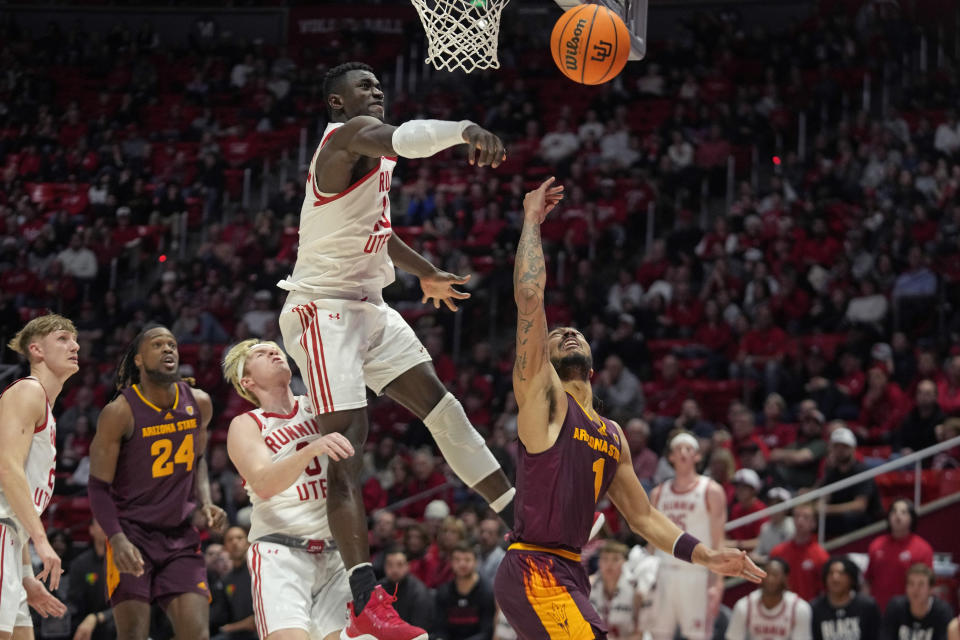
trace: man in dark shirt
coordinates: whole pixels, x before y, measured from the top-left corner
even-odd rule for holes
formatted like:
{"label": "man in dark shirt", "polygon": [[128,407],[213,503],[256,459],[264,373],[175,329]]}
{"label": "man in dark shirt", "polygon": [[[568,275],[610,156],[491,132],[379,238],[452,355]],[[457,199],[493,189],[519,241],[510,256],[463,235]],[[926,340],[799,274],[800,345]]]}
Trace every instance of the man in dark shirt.
{"label": "man in dark shirt", "polygon": [[[901,423],[900,428],[895,432],[893,441],[894,449],[900,451],[905,454],[923,449],[937,443],[935,429],[946,417],[938,403],[938,390],[936,384],[931,380],[927,379],[920,382],[917,386],[914,406]],[[928,466],[932,461],[932,457],[923,461]]]}
{"label": "man in dark shirt", "polygon": [[214,636],[214,640],[258,640],[253,610],[250,575],[246,560],[246,555],[249,544],[246,530],[238,525],[228,529],[224,537],[223,545],[230,557],[231,569],[221,577],[220,584],[221,590],[216,591],[216,599],[211,608],[211,621],[220,632]]}
{"label": "man in dark shirt", "polygon": [[493,626],[495,611],[494,598],[490,585],[481,579],[477,571],[477,557],[475,549],[466,543],[461,543],[452,550],[451,564],[455,579],[437,587],[436,593],[437,625],[434,636],[438,640],[491,640],[493,633]]}
{"label": "man in dark shirt", "polygon": [[820,463],[827,453],[827,446],[822,437],[824,417],[820,411],[814,410],[801,417],[797,441],[785,447],[775,449],[771,452],[770,459],[773,474],[779,486],[784,486],[794,490],[815,486]]}
{"label": "man in dark shirt", "polygon": [[393,604],[394,608],[403,621],[414,626],[430,631],[433,625],[434,615],[434,606],[432,593],[417,577],[410,573],[408,557],[406,551],[401,547],[394,547],[385,552],[384,565],[385,578],[379,582],[388,593],[395,594],[397,600]]}
{"label": "man in dark shirt", "polygon": [[924,564],[919,563],[910,567],[907,573],[906,596],[895,596],[889,603],[884,616],[880,640],[945,640],[948,626],[954,616],[948,604],[931,594],[935,578],[933,570]]}
{"label": "man in dark shirt", "polygon": [[[873,520],[882,517],[878,493],[873,480],[869,479],[858,484],[842,489],[831,494],[826,505],[826,537],[833,537],[853,531],[868,524]],[[857,442],[853,432],[844,426],[834,430],[830,437],[829,452],[824,476],[820,486],[829,485],[860,473],[866,469],[865,465],[857,461],[854,455]]]}
{"label": "man in dark shirt", "polygon": [[106,535],[96,520],[91,520],[89,530],[91,542],[89,548],[78,556],[71,564],[69,576],[68,604],[72,619],[77,625],[73,630],[75,640],[112,640],[118,636],[113,620],[113,613],[106,598],[105,569]]}
{"label": "man in dark shirt", "polygon": [[877,637],[880,624],[880,612],[873,599],[858,592],[859,586],[859,569],[847,556],[836,556],[824,565],[823,578],[825,592],[812,602],[812,640],[869,640]]}

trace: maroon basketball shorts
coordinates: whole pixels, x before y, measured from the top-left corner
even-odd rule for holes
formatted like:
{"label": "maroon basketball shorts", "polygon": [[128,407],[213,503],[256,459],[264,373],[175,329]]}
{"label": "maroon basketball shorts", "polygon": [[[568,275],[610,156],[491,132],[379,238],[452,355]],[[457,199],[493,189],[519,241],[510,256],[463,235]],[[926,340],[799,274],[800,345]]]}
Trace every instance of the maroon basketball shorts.
{"label": "maroon basketball shorts", "polygon": [[598,614],[589,601],[590,587],[588,576],[576,553],[515,542],[509,548],[496,574],[494,592],[497,603],[520,640],[547,640],[553,638],[576,640],[604,640],[607,636],[606,629]]}
{"label": "maroon basketball shorts", "polygon": [[132,544],[137,547],[144,560],[144,573],[139,576],[118,572],[113,557],[113,552],[108,543],[107,556],[107,588],[111,606],[115,606],[124,601],[135,600],[150,603],[156,602],[164,609],[177,596],[187,593],[197,593],[209,599],[210,595],[204,558],[200,546],[199,532],[190,523],[171,529],[148,528],[124,519],[121,523],[123,531]]}

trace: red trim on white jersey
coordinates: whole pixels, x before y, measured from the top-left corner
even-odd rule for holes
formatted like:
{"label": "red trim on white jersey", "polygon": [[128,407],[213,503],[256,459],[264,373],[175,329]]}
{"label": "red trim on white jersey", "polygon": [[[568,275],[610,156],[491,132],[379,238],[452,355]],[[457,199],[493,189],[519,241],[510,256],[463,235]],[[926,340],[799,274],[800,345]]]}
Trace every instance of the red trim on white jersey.
{"label": "red trim on white jersey", "polygon": [[246,415],[250,416],[257,424],[260,431],[262,432],[264,427],[263,423],[260,420],[253,411],[249,411],[245,413],[247,414]]}
{"label": "red trim on white jersey", "polygon": [[376,166],[363,176],[344,190],[332,196],[322,196],[316,188],[315,179],[311,176],[311,185],[314,186],[314,194],[316,197],[314,204],[315,207],[326,205],[348,194],[375,175],[379,173],[381,169],[379,161]]}
{"label": "red trim on white jersey", "polygon": [[267,412],[263,412],[264,417],[269,418],[289,419],[296,415],[299,410],[299,405],[297,400],[292,409],[288,414],[284,414]]}

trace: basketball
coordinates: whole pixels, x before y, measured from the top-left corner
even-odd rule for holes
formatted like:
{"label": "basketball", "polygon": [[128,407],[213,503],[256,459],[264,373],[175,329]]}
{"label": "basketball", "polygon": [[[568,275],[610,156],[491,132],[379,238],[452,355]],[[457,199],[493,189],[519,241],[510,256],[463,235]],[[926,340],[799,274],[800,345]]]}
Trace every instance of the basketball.
{"label": "basketball", "polygon": [[568,10],[559,19],[553,29],[551,37],[551,50],[555,63],[564,75],[576,82],[588,85],[596,85],[610,81],[622,71],[630,55],[630,37],[626,25],[616,13],[604,6],[597,4],[584,4]]}

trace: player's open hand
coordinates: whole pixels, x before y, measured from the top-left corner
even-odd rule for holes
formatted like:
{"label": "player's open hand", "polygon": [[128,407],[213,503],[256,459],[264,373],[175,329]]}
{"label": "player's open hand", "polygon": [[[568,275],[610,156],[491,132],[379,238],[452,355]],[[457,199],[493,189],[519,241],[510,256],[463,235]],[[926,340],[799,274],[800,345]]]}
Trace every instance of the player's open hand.
{"label": "player's open hand", "polygon": [[556,178],[551,177],[546,180],[536,189],[527,193],[524,198],[523,206],[524,208],[525,219],[540,224],[543,222],[549,212],[562,200],[564,187],[562,185],[550,187]]}
{"label": "player's open hand", "polygon": [[129,540],[122,532],[116,534],[110,538],[110,546],[112,551],[114,564],[119,572],[132,574],[137,577],[141,576],[144,571],[144,561],[140,552]]}
{"label": "player's open hand", "polygon": [[63,571],[61,567],[61,560],[45,537],[41,540],[34,540],[34,544],[35,550],[43,565],[43,570],[35,577],[40,581],[47,581],[51,591],[55,591],[58,587]]}
{"label": "player's open hand", "polygon": [[452,286],[466,284],[472,276],[461,276],[438,270],[431,274],[420,277],[420,283],[423,293],[422,304],[432,300],[434,307],[439,309],[441,301],[452,311],[458,311],[457,307],[453,300],[464,300],[470,298],[471,294],[457,290]]}
{"label": "player's open hand", "polygon": [[67,607],[52,594],[48,591],[42,582],[36,578],[31,576],[26,576],[23,580],[22,584],[26,592],[28,605],[39,613],[43,618],[50,617],[59,618],[66,613]]}
{"label": "player's open hand", "polygon": [[505,159],[506,155],[504,146],[499,137],[477,125],[473,124],[464,129],[463,138],[468,145],[468,160],[471,165],[498,167]]}
{"label": "player's open hand", "polygon": [[355,452],[354,448],[349,440],[343,435],[339,433],[330,433],[310,443],[317,455],[325,455],[329,456],[331,460],[338,461],[353,456]]}
{"label": "player's open hand", "polygon": [[742,578],[754,583],[760,583],[767,573],[756,565],[748,555],[746,551],[729,548],[723,548],[711,552],[704,564],[707,568],[716,573],[722,575]]}
{"label": "player's open hand", "polygon": [[200,508],[208,530],[222,533],[226,527],[227,523],[227,516],[225,511],[217,505],[211,504],[206,504]]}

